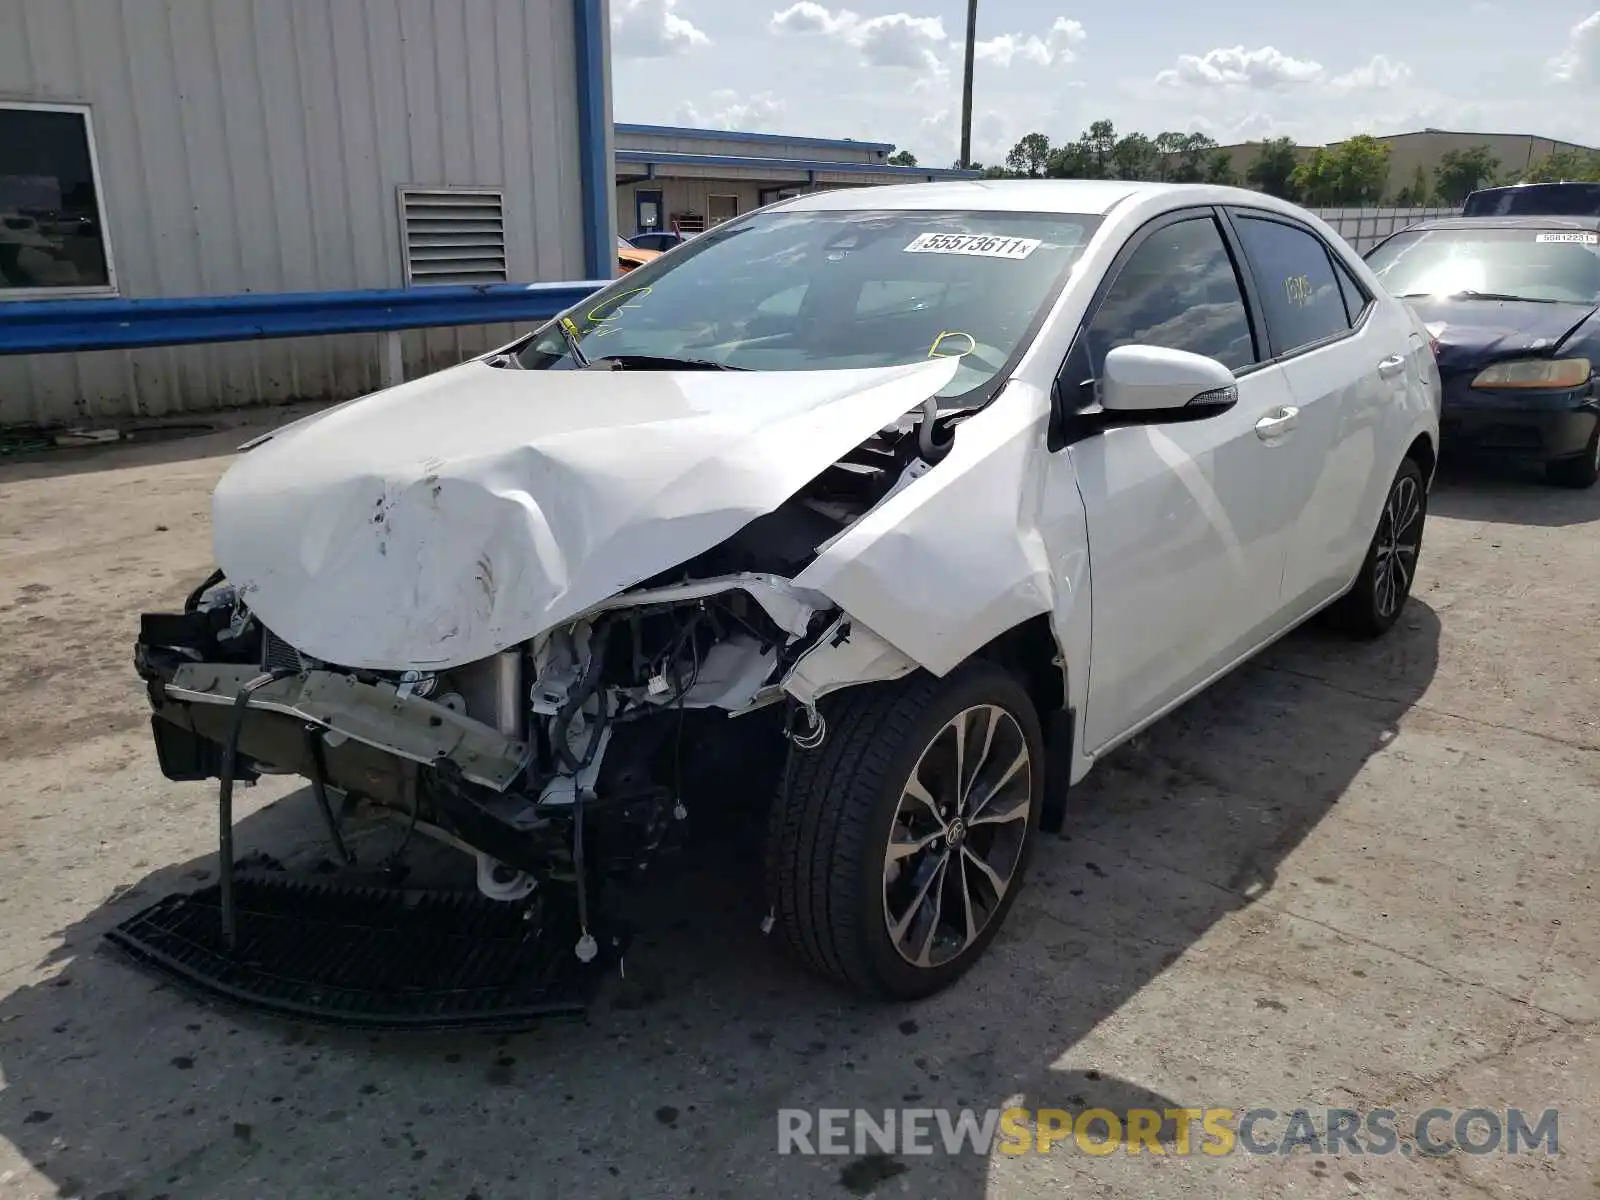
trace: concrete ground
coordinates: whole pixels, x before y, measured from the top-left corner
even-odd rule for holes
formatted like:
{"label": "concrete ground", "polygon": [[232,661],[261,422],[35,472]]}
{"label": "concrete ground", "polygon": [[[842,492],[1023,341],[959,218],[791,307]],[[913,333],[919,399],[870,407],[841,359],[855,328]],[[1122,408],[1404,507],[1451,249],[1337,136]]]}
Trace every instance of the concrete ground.
{"label": "concrete ground", "polygon": [[[1600,894],[1600,647],[1593,625],[1600,585],[1600,491],[1570,494],[1511,476],[1448,478],[1435,494],[1418,593],[1400,627],[1376,645],[1299,632],[1113,757],[1077,792],[1066,839],[1045,844],[1003,937],[962,985],[914,1009],[859,1004],[798,972],[759,935],[759,905],[711,870],[665,880],[656,919],[587,1023],[554,1024],[515,1039],[374,1037],[316,1032],[208,1009],[134,971],[100,944],[101,933],[151,899],[209,876],[214,834],[211,790],[162,780],[147,742],[145,704],[129,660],[139,611],[174,604],[208,569],[207,496],[240,432],[0,464],[0,1069],[0,1196],[160,1197],[850,1197],[1538,1197],[1600,1197]],[[804,1158],[776,1154],[779,1107],[1003,1107],[1392,1108],[1412,1117],[1430,1107],[1559,1108],[1560,1155],[1093,1156],[1063,1145],[1050,1154]],[[240,848],[304,854],[316,836],[307,795],[279,783],[245,793]]]}

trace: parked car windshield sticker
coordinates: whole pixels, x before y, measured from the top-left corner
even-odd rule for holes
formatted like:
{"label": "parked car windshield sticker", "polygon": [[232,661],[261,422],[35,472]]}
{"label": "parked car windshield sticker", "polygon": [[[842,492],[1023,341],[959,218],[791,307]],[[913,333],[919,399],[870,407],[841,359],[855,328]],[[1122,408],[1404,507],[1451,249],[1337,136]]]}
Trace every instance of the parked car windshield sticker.
{"label": "parked car windshield sticker", "polygon": [[1586,245],[1600,245],[1600,234],[1589,232],[1548,232],[1536,234],[1535,241],[1539,243],[1576,243]]}
{"label": "parked car windshield sticker", "polygon": [[962,254],[1025,260],[1043,243],[1040,239],[1022,238],[988,234],[963,234],[925,233],[916,237],[904,250],[911,253],[939,253]]}

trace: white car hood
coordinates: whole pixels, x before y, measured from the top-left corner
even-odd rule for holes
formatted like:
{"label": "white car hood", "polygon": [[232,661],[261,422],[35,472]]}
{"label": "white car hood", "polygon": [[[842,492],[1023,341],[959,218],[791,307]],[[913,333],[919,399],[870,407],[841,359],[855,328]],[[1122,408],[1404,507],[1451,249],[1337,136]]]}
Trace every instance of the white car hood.
{"label": "white car hood", "polygon": [[701,554],[776,507],[842,455],[946,386],[958,366],[953,358],[882,369],[794,372],[522,371],[469,362],[294,424],[241,457],[222,478],[212,498],[215,560],[268,629],[311,656],[351,667],[440,669],[477,660],[543,632],[628,587]]}

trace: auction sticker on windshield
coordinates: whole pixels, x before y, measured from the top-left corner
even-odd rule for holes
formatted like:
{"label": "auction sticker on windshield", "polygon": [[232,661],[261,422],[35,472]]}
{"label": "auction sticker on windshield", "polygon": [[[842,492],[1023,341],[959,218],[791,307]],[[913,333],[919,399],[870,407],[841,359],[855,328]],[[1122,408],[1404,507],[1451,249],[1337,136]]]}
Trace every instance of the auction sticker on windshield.
{"label": "auction sticker on windshield", "polygon": [[974,255],[1024,260],[1042,244],[1041,240],[988,234],[959,234],[925,233],[915,238],[904,250],[911,253],[945,253]]}
{"label": "auction sticker on windshield", "polygon": [[1587,245],[1595,245],[1600,244],[1600,234],[1589,232],[1560,232],[1556,233],[1538,233],[1535,239],[1536,243],[1575,243]]}

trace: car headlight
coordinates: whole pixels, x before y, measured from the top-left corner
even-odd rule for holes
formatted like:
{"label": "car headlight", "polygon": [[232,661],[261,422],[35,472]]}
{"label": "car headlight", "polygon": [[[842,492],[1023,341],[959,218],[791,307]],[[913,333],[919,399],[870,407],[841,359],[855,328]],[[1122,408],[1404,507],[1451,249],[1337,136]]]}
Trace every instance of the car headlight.
{"label": "car headlight", "polygon": [[1500,363],[1487,368],[1474,377],[1471,387],[1481,389],[1530,389],[1559,390],[1580,388],[1588,382],[1591,372],[1591,362],[1584,357],[1557,360],[1541,359],[1519,360]]}

